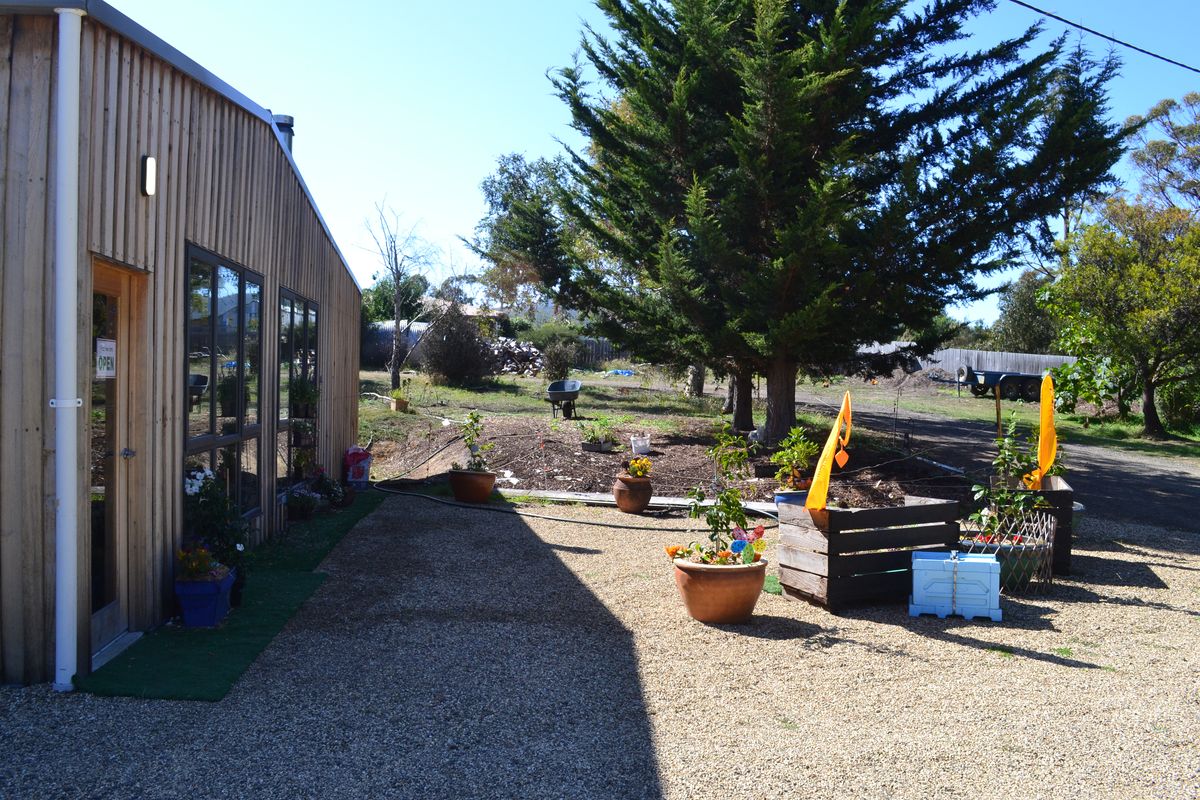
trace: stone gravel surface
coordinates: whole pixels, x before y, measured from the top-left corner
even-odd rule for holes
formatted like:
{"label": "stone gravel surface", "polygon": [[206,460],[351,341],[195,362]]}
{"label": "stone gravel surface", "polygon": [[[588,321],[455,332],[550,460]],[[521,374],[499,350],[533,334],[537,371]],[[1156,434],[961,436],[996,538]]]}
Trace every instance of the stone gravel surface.
{"label": "stone gravel surface", "polygon": [[1085,518],[1076,549],[1075,574],[1041,595],[1003,601],[1004,623],[909,617],[902,606],[869,607],[835,616],[815,606],[765,594],[748,626],[705,626],[689,620],[681,606],[662,547],[699,536],[686,518],[636,518],[608,509],[533,506],[525,510],[575,520],[565,522],[451,508],[418,498],[395,497],[353,530],[322,565],[331,576],[220,704],[53,695],[45,686],[0,689],[0,798],[248,797],[381,798],[1198,797],[1200,781],[1200,535]]}

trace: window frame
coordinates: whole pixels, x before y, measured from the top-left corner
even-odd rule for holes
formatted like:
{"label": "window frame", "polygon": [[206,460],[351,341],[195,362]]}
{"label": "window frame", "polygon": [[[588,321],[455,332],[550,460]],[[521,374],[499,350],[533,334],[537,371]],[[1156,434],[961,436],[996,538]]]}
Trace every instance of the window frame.
{"label": "window frame", "polygon": [[[239,474],[243,463],[245,444],[256,441],[259,491],[254,506],[245,509],[240,486],[230,487],[231,498],[244,518],[251,519],[262,515],[264,508],[262,487],[265,479],[263,472],[263,382],[264,322],[263,309],[266,285],[263,274],[190,242],[185,245],[184,314],[184,351],[182,385],[183,458],[185,465],[189,457],[207,453],[210,467],[216,474],[220,451],[233,447]],[[209,346],[209,428],[207,433],[194,437],[190,435],[191,408],[188,389],[191,370],[188,347],[192,333],[192,322],[190,308],[192,286],[191,273],[193,261],[198,261],[209,267],[211,305],[208,324]],[[217,292],[219,271],[223,267],[238,275],[236,339],[237,343],[236,392],[234,404],[237,411],[235,429],[232,433],[222,433],[218,427],[217,398],[217,325],[219,296]],[[254,424],[246,424],[247,375],[246,328],[247,283],[257,284],[259,291],[259,333],[257,345],[259,378],[258,406]]]}
{"label": "window frame", "polygon": [[[294,444],[291,434],[294,418],[291,411],[291,387],[297,378],[312,380],[319,388],[321,384],[320,347],[309,347],[309,312],[313,313],[318,333],[320,329],[320,303],[281,285],[274,308],[275,317],[280,321],[280,328],[276,333],[276,388],[274,400],[276,425],[274,441],[274,467],[276,483],[276,495],[281,498],[297,485],[291,478]],[[286,404],[282,395],[282,349],[280,345],[283,337],[282,318],[283,305],[286,300],[292,304],[288,328],[292,356],[287,363],[289,392]],[[298,314],[301,321],[304,354],[298,374],[292,370],[296,362],[295,354],[298,348],[295,322]],[[282,479],[279,470],[279,438],[285,436],[287,449]],[[319,430],[320,420],[318,412],[316,425]],[[287,417],[282,416],[285,408],[289,411]],[[308,356],[311,352],[313,356],[311,363]]]}

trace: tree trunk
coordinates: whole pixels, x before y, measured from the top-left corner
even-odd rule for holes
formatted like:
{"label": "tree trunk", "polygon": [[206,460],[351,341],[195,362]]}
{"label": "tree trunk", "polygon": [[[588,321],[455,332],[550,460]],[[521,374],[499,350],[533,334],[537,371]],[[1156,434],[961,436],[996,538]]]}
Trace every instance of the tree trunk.
{"label": "tree trunk", "polygon": [[769,364],[767,372],[767,414],[764,441],[767,445],[774,445],[785,437],[796,424],[795,406],[797,366],[796,361],[783,357],[775,357]]}
{"label": "tree trunk", "polygon": [[685,392],[688,397],[695,398],[703,397],[704,391],[704,387],[706,375],[706,369],[704,365],[697,363],[688,367],[687,378],[687,384]]}
{"label": "tree trunk", "polygon": [[726,396],[720,414],[729,414],[733,412],[735,400],[735,382],[734,375],[731,373],[727,378]]}
{"label": "tree trunk", "polygon": [[734,398],[732,428],[737,431],[749,431],[755,428],[753,417],[753,370],[747,367],[738,367],[731,377],[734,385]]}
{"label": "tree trunk", "polygon": [[1155,400],[1155,392],[1156,384],[1148,378],[1143,381],[1143,416],[1144,424],[1143,437],[1160,440],[1168,437],[1157,410]]}
{"label": "tree trunk", "polygon": [[401,318],[403,299],[401,285],[398,274],[395,278],[395,289],[393,298],[394,326],[393,333],[392,352],[388,366],[390,374],[390,383],[393,390],[400,387],[400,369],[405,356],[404,347],[404,341],[406,337],[406,331],[402,331],[401,324]]}

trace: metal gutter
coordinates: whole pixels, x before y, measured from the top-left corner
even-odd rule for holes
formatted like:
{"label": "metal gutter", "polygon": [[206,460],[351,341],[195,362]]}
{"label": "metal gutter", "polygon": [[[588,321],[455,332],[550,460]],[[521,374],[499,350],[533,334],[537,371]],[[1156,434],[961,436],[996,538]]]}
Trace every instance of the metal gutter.
{"label": "metal gutter", "polygon": [[[256,117],[271,128],[282,151],[285,155],[330,243],[333,247],[351,280],[361,293],[362,289],[324,218],[287,145],[285,136],[275,124],[271,112],[258,104],[189,57],[144,27],[101,0],[27,0],[17,3],[0,3],[0,14],[53,14],[58,9],[78,9],[99,23],[128,39]],[[189,5],[180,7],[187,13],[202,13],[197,6]]]}

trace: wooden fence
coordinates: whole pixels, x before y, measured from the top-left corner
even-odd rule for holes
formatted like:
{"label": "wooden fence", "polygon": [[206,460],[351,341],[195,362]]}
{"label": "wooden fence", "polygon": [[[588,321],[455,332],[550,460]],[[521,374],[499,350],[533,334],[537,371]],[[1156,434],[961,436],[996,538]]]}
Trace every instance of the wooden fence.
{"label": "wooden fence", "polygon": [[1034,374],[1040,374],[1046,370],[1065,364],[1074,363],[1077,359],[1072,356],[983,351],[979,350],[956,348],[950,348],[937,351],[919,361],[923,369],[939,368],[952,375],[964,364],[975,370],[982,370]]}

